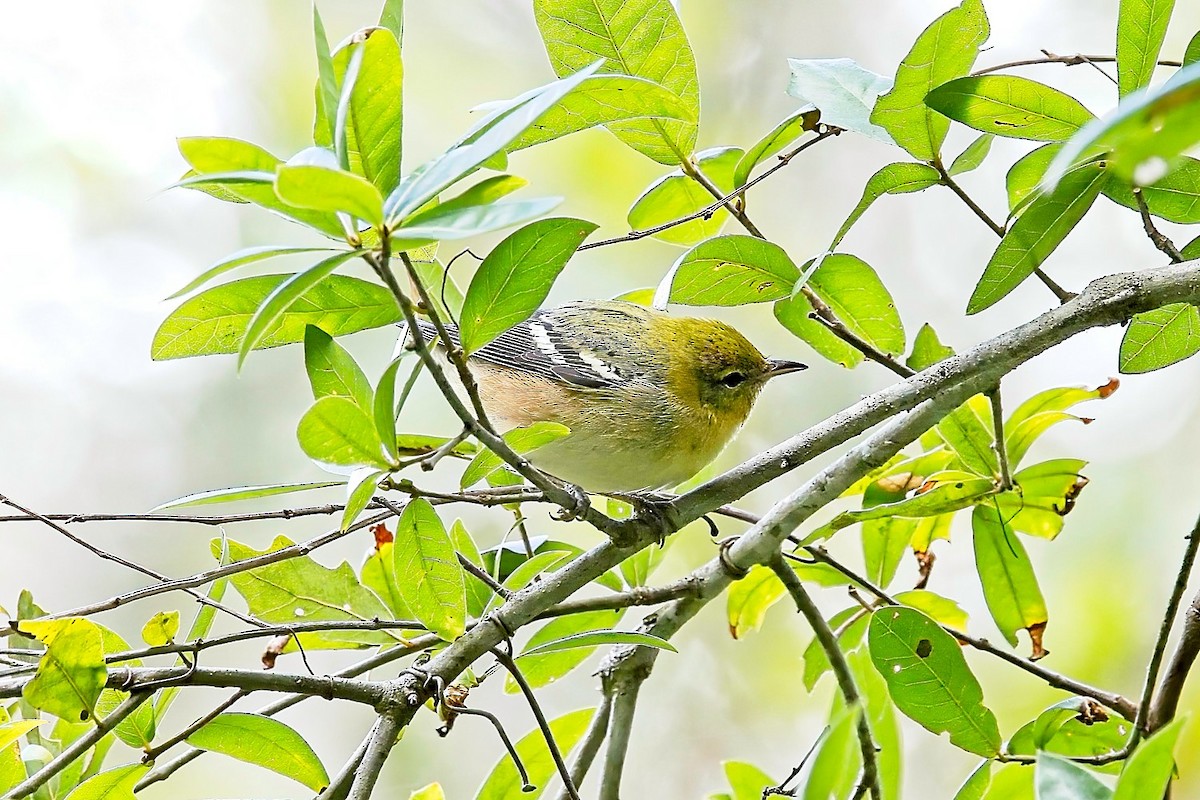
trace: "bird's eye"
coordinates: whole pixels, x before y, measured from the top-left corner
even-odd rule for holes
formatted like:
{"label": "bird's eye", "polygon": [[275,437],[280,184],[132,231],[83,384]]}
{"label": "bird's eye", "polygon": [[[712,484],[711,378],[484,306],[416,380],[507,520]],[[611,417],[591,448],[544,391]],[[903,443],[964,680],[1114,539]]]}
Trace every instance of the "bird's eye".
{"label": "bird's eye", "polygon": [[746,381],[747,377],[744,373],[735,371],[729,373],[720,379],[721,384],[729,388],[733,388],[738,386]]}

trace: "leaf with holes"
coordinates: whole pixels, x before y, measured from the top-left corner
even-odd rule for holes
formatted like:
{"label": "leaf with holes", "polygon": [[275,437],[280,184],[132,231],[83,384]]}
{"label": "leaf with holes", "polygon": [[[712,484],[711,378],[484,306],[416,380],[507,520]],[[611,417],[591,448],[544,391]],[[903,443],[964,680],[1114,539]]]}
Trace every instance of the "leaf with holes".
{"label": "leaf with holes", "polygon": [[22,689],[22,698],[36,708],[71,722],[86,722],[93,718],[96,704],[107,677],[100,627],[89,620],[77,618],[43,621],[20,621],[20,631],[46,645],[46,650],[40,660],[35,675]]}
{"label": "leaf with holes", "polygon": [[984,75],[957,79],[934,88],[925,98],[926,105],[945,116],[988,134],[1039,141],[1056,142],[1067,140],[1095,117],[1078,100],[1039,82],[1013,75]]}
{"label": "leaf with holes", "polygon": [[[302,622],[339,621],[368,622],[375,619],[390,619],[391,615],[380,599],[361,583],[348,563],[342,562],[335,570],[324,566],[307,556],[298,556],[270,563],[231,575],[229,580],[246,601],[250,613],[267,622],[283,625]],[[398,638],[384,631],[345,630],[301,633],[300,637],[305,648],[349,648],[361,646],[394,643]],[[234,540],[226,540],[230,561],[235,562],[273,553],[294,544],[290,539],[279,535],[266,549],[260,551]],[[212,554],[219,559],[222,552],[222,539],[213,539],[210,544]],[[296,650],[293,643],[288,651]]]}
{"label": "leaf with holes", "polygon": [[868,632],[868,644],[873,664],[886,681],[893,700],[901,711],[922,726],[936,734],[948,732],[952,743],[965,750],[989,758],[996,756],[1000,751],[1001,739],[995,716],[984,704],[981,687],[969,668],[957,641],[935,622],[917,610],[903,607],[886,607],[873,613]]}
{"label": "leaf with holes", "polygon": [[775,244],[749,235],[726,235],[707,240],[689,250],[676,262],[660,285],[655,298],[655,306],[664,307],[667,302],[696,305],[732,306],[776,300],[790,295],[800,273],[795,264],[783,249]]}

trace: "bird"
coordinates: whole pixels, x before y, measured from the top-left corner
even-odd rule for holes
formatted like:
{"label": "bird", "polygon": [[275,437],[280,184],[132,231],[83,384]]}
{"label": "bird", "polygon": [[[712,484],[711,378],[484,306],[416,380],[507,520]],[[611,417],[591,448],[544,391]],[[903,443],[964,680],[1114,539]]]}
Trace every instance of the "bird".
{"label": "bird", "polygon": [[[636,495],[673,487],[694,476],[717,457],[744,423],[768,379],[808,368],[798,361],[766,358],[748,339],[727,323],[712,319],[679,316],[623,300],[591,300],[540,310],[468,355],[467,362],[489,420],[501,432],[542,422],[558,422],[571,432],[525,455],[536,468],[593,494]],[[435,343],[434,353],[448,363],[434,323],[417,320],[423,340]],[[447,322],[444,326],[455,346],[459,345],[459,327]],[[400,338],[410,350],[416,346],[407,330]]]}

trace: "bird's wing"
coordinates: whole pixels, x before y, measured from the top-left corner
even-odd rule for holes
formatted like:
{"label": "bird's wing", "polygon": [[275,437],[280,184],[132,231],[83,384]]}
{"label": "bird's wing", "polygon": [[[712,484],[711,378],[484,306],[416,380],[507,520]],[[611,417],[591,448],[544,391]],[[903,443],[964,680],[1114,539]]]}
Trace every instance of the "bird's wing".
{"label": "bird's wing", "polygon": [[[569,327],[570,320],[555,310],[543,310],[508,330],[472,354],[471,358],[550,379],[578,388],[601,389],[618,386],[636,376],[615,366],[606,359],[607,354],[594,351],[588,347],[587,337],[580,337],[577,329],[571,328],[572,336],[566,336],[564,329]],[[437,335],[432,323],[422,320],[419,324],[424,338],[431,339]],[[447,324],[447,332],[457,345],[459,340],[457,327]]]}

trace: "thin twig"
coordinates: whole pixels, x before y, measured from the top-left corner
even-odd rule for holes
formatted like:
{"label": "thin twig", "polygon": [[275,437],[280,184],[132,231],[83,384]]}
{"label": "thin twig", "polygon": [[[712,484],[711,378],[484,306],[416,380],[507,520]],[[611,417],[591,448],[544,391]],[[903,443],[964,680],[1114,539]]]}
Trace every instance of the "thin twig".
{"label": "thin twig", "polygon": [[751,188],[786,166],[800,153],[819,142],[841,133],[841,129],[826,126],[816,137],[805,142],[787,153],[779,155],[775,164],[744,185],[727,194],[719,195],[715,202],[700,210],[650,228],[631,231],[623,236],[583,244],[578,249],[583,250],[637,240],[651,236],[698,219],[709,219],[719,210],[742,196]]}
{"label": "thin twig", "polygon": [[[1067,66],[1101,63],[1115,63],[1117,59],[1113,56],[1103,55],[1081,55],[1061,56],[1042,50],[1045,57],[1012,61],[984,68],[971,73],[973,77],[1013,68],[1027,66],[1049,64],[1061,64]],[[1170,60],[1158,60],[1157,66],[1180,67],[1183,62]]]}
{"label": "thin twig", "polygon": [[864,707],[860,706],[861,697],[849,666],[837,640],[821,612],[811,598],[794,570],[777,554],[768,565],[781,581],[794,601],[799,612],[803,614],[828,658],[846,706],[853,709],[857,706],[857,729],[863,766],[861,785],[866,786],[873,800],[882,800],[877,760],[877,746],[872,735]]}
{"label": "thin twig", "polygon": [[135,691],[110,713],[59,753],[56,757],[31,776],[11,789],[5,796],[9,800],[19,800],[32,794],[82,755],[151,697],[152,693]]}
{"label": "thin twig", "polygon": [[175,735],[151,748],[145,750],[142,759],[143,763],[150,763],[156,760],[161,754],[184,741],[198,730],[214,720],[240,700],[242,696],[240,692],[234,694],[202,716],[195,720]]}
{"label": "thin twig", "polygon": [[[577,748],[574,762],[570,771],[571,779],[577,789],[581,786],[597,755],[606,737],[612,710],[611,696],[604,694],[598,707],[590,722],[589,726]],[[569,792],[565,784],[557,796],[556,800],[570,800]]]}
{"label": "thin twig", "polygon": [[549,723],[543,712],[532,688],[511,656],[499,648],[492,648],[491,653],[508,672],[520,689],[535,718],[537,724],[542,733],[551,756],[570,800],[581,800],[575,785]]}
{"label": "thin twig", "polygon": [[[102,559],[114,562],[141,574],[164,583],[169,583],[171,579],[164,575],[118,555],[106,551],[75,535],[64,526],[17,503],[4,495],[0,495],[0,504],[6,505],[43,524]],[[264,627],[267,623],[228,607],[189,588],[183,590],[201,603],[212,607],[248,624]]]}
{"label": "thin twig", "polygon": [[[1006,234],[1005,228],[990,217],[961,187],[952,177],[938,159],[930,163],[940,174],[942,183],[953,191],[975,215],[989,227],[997,236],[1002,237]],[[1034,267],[1034,275],[1054,294],[1061,304],[1065,303],[1074,298],[1077,294],[1063,288],[1039,267]]]}
{"label": "thin twig", "polygon": [[1173,718],[1189,671],[1200,652],[1200,593],[1192,602],[1185,620],[1183,632],[1158,691],[1158,696],[1151,702],[1151,697],[1171,629],[1200,546],[1200,517],[1189,535],[1183,559],[1168,603],[1148,668],[1146,681],[1139,710],[1138,728],[1145,728],[1146,734],[1159,729]]}
{"label": "thin twig", "polygon": [[1014,485],[1011,473],[1006,443],[1001,393],[999,384],[993,389],[987,393],[992,413],[994,445],[1000,471],[1000,486],[1002,490],[1007,491],[1012,489]]}
{"label": "thin twig", "polygon": [[317,796],[317,800],[344,800],[348,794],[356,774],[361,765],[367,750],[372,740],[374,729],[372,728],[347,760],[339,771],[331,780],[328,786]]}
{"label": "thin twig", "polygon": [[1156,248],[1168,256],[1173,263],[1182,263],[1185,259],[1172,241],[1158,230],[1154,223],[1147,203],[1144,197],[1144,193],[1140,187],[1133,187],[1132,192],[1137,204],[1145,232]]}

